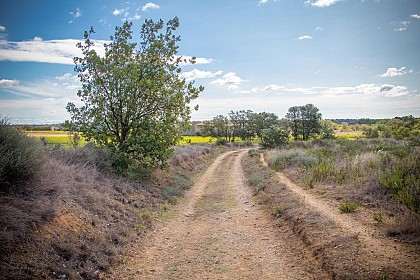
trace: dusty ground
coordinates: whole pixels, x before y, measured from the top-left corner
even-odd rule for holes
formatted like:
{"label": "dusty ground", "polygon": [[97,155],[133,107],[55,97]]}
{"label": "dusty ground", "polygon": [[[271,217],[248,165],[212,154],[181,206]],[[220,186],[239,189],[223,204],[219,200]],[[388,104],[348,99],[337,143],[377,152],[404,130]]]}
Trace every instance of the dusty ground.
{"label": "dusty ground", "polygon": [[329,279],[328,275],[321,269],[319,263],[296,236],[285,226],[279,226],[253,202],[251,193],[244,182],[240,161],[247,150],[228,152],[218,157],[170,214],[142,242],[133,246],[123,264],[110,275],[109,279]]}

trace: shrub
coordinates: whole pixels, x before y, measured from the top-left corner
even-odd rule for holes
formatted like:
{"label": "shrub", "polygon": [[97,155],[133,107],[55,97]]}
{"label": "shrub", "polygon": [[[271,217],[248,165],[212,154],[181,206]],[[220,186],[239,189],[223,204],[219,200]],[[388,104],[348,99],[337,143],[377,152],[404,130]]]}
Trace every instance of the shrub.
{"label": "shrub", "polygon": [[3,186],[8,183],[20,182],[27,179],[39,169],[44,160],[44,155],[42,147],[40,143],[34,139],[27,136],[10,125],[5,117],[0,120],[0,186]]}
{"label": "shrub", "polygon": [[346,199],[344,202],[340,203],[339,208],[342,213],[350,213],[355,211],[360,205],[358,202],[350,202]]}
{"label": "shrub", "polygon": [[227,140],[224,138],[217,138],[216,142],[215,143],[216,146],[226,145],[227,144]]}
{"label": "shrub", "polygon": [[297,165],[301,167],[308,168],[314,165],[317,161],[316,157],[312,155],[307,154],[304,150],[298,149],[291,149],[287,150],[283,149],[285,150],[280,150],[275,152],[275,153],[270,155],[268,159],[268,163],[270,167],[277,171],[283,169],[289,165]]}
{"label": "shrub", "polygon": [[283,146],[288,143],[288,140],[289,136],[287,131],[282,129],[279,127],[275,126],[271,126],[271,127],[262,130],[262,135],[260,144],[262,148],[275,148]]}

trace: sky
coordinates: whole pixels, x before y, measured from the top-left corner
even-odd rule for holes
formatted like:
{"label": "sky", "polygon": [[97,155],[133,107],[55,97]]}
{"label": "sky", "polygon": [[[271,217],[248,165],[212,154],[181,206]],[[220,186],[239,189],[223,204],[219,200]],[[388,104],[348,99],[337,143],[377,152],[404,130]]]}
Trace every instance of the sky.
{"label": "sky", "polygon": [[311,103],[318,107],[324,119],[343,118],[391,118],[409,115],[420,117],[420,0],[200,0],[113,1],[109,0],[0,0],[0,114],[14,124],[44,124],[59,123],[70,118],[65,108],[68,102],[80,103],[77,92],[81,85],[74,70],[73,57],[82,55],[75,43],[82,41],[84,31],[93,26],[97,50],[103,53],[103,45],[124,21],[133,21],[133,40],[139,42],[139,30],[146,19],[167,21],[177,16],[181,26],[176,32],[180,35],[179,54],[186,57],[197,56],[197,64],[182,65],[181,77],[206,88],[190,106],[199,105],[199,110],[192,113],[192,120],[208,120],[219,114],[226,115],[231,111],[245,110],[272,112],[284,118],[289,107]]}

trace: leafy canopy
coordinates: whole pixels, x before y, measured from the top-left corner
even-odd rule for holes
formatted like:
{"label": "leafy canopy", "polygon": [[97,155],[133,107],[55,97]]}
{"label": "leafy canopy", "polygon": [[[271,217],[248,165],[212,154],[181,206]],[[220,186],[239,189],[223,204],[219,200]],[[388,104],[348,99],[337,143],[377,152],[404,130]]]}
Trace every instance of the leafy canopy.
{"label": "leafy canopy", "polygon": [[[82,51],[83,57],[74,57],[75,69],[82,84],[82,89],[77,93],[84,105],[78,107],[72,103],[68,103],[67,109],[71,116],[71,122],[86,138],[95,140],[98,144],[111,147],[131,158],[147,165],[158,165],[164,162],[171,154],[172,146],[176,144],[180,136],[179,131],[189,123],[191,110],[188,103],[197,98],[203,87],[194,87],[192,82],[188,83],[179,77],[181,63],[188,61],[177,55],[180,37],[174,34],[179,25],[178,17],[167,22],[148,20],[142,25],[139,44],[132,42],[132,23],[125,22],[122,27],[116,27],[114,36],[110,37],[110,43],[105,44],[105,54],[102,58],[94,49],[94,41],[90,38],[94,32],[92,28],[84,33],[84,42],[77,45]],[[195,63],[195,57],[187,62]]]}

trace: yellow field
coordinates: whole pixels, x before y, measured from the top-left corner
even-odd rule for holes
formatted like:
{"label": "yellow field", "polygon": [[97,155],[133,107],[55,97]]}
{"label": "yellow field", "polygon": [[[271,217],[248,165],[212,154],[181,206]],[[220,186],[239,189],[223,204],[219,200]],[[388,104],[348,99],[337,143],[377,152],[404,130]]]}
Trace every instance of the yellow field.
{"label": "yellow field", "polygon": [[212,137],[194,136],[182,136],[180,142],[179,140],[178,145],[198,144],[210,144],[215,142],[216,140],[216,138]]}
{"label": "yellow field", "polygon": [[[29,136],[40,139],[41,137],[45,138],[48,144],[59,144],[69,146],[71,145],[71,143],[68,132],[64,131],[26,131],[25,133]],[[215,142],[216,138],[212,137],[192,136],[182,136],[180,142],[179,140],[178,145],[199,144],[210,144]],[[85,138],[81,136],[80,145],[84,145],[86,142]]]}

